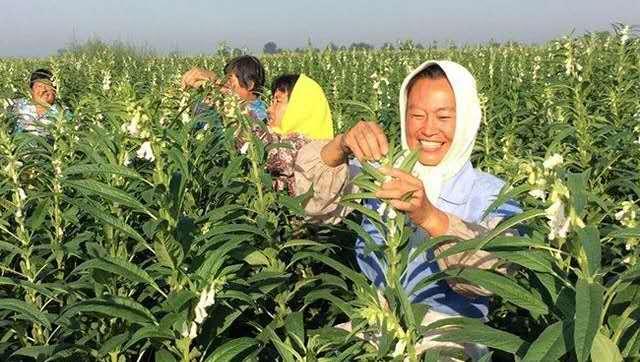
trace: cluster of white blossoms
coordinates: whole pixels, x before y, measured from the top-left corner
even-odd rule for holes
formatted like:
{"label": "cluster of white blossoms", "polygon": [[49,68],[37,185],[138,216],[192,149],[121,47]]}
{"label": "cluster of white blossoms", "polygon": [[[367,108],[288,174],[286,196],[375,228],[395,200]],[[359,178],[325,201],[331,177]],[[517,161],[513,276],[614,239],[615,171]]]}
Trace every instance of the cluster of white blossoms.
{"label": "cluster of white blossoms", "polygon": [[537,80],[538,78],[538,74],[541,68],[541,64],[542,58],[539,56],[535,56],[534,59],[533,67],[532,72],[532,76],[533,80]]}
{"label": "cluster of white blossoms", "polygon": [[375,72],[369,77],[372,79],[373,83],[372,87],[376,92],[377,95],[382,95],[382,91],[380,88],[383,83],[387,86],[389,85],[389,79],[380,75],[376,72]]}
{"label": "cluster of white blossoms", "polygon": [[562,180],[558,175],[558,169],[564,162],[563,156],[556,153],[543,161],[542,166],[532,162],[523,163],[520,167],[520,172],[525,172],[528,176],[528,183],[535,187],[528,193],[535,198],[548,202],[549,206],[545,210],[545,215],[548,220],[549,232],[548,236],[549,240],[562,239],[566,238],[572,226],[575,228],[581,228],[585,226],[583,221],[577,216],[575,210],[569,206],[570,194],[569,190]]}
{"label": "cluster of white blossoms", "polygon": [[103,91],[107,91],[112,88],[111,87],[112,80],[111,79],[111,74],[109,70],[101,72],[103,73],[102,89]]}
{"label": "cluster of white blossoms", "polygon": [[192,339],[197,337],[198,326],[204,322],[208,315],[207,311],[206,309],[214,304],[216,294],[222,287],[225,281],[216,280],[201,290],[199,300],[194,310],[195,318],[190,324],[185,321],[182,326],[181,333],[182,337]]}
{"label": "cluster of white blossoms", "polygon": [[620,43],[624,46],[629,39],[631,31],[631,29],[629,25],[625,25],[621,30],[619,34],[620,38]]}
{"label": "cluster of white blossoms", "polygon": [[573,42],[569,39],[565,39],[561,46],[564,50],[565,56],[566,56],[565,63],[565,72],[567,76],[573,76],[578,79],[581,83],[584,80],[580,74],[583,68],[577,61],[574,55],[574,51]]}
{"label": "cluster of white blossoms", "polygon": [[183,124],[188,124],[191,120],[190,110],[187,108],[189,104],[189,93],[184,91],[180,99],[179,108],[182,113],[181,114],[181,120]]}
{"label": "cluster of white blossoms", "polygon": [[[127,113],[131,116],[130,121],[122,124],[121,127],[121,131],[127,133],[132,137],[145,140],[136,152],[136,157],[142,159],[153,162],[155,158],[153,151],[152,143],[149,139],[151,138],[151,134],[149,130],[150,117],[144,113],[142,106],[132,103],[127,106]],[[123,162],[125,166],[130,164],[131,160],[127,157]]]}
{"label": "cluster of white blossoms", "polygon": [[150,120],[149,116],[145,114],[143,109],[140,105],[130,104],[127,108],[127,112],[131,117],[130,121],[122,124],[121,131],[126,132],[133,137],[138,138],[144,139],[150,137],[150,132],[145,127]]}
{"label": "cluster of white blossoms", "polygon": [[519,173],[526,175],[528,184],[535,187],[528,193],[532,196],[543,201],[547,200],[547,187],[554,184],[557,179],[557,168],[561,166],[564,162],[563,156],[557,153],[544,160],[541,167],[537,163],[530,161],[522,163],[519,168]]}
{"label": "cluster of white blossoms", "polygon": [[615,219],[619,221],[621,225],[631,228],[636,228],[639,224],[637,220],[638,211],[639,207],[635,203],[631,201],[622,201],[620,210],[614,215]]}
{"label": "cluster of white blossoms", "polygon": [[153,162],[155,159],[155,155],[154,155],[152,146],[150,141],[145,141],[140,147],[137,151],[136,154],[137,158],[148,160],[148,161]]}
{"label": "cluster of white blossoms", "polygon": [[[615,219],[623,226],[630,228],[635,228],[640,226],[640,222],[638,220],[638,216],[640,208],[635,202],[629,201],[623,201],[621,204],[620,210],[614,215]],[[625,244],[625,250],[630,251],[634,250],[640,243],[640,238],[628,238]],[[628,264],[634,265],[638,259],[634,256],[631,255],[626,257],[623,261]]]}

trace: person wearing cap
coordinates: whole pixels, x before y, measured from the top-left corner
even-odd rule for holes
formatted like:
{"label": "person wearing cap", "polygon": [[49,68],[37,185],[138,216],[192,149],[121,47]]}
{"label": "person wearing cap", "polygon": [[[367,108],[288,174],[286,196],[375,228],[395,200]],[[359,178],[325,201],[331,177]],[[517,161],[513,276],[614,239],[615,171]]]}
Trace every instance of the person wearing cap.
{"label": "person wearing cap", "polygon": [[53,76],[51,72],[47,69],[36,69],[30,76],[29,80],[30,98],[21,98],[9,101],[8,112],[14,121],[14,133],[24,132],[42,136],[47,136],[49,133],[47,128],[59,115],[63,110],[61,107],[55,104],[56,100],[57,92],[52,80]]}
{"label": "person wearing cap", "polygon": [[[428,239],[448,235],[464,240],[472,239],[494,228],[500,221],[522,211],[515,202],[509,201],[484,215],[505,184],[501,179],[473,167],[470,159],[482,117],[475,79],[465,67],[450,61],[427,61],[410,73],[402,84],[399,97],[401,140],[403,150],[417,150],[419,158],[411,173],[384,166],[378,170],[388,177],[374,197],[363,202],[368,209],[378,210],[383,199],[398,212],[406,213],[414,231],[410,239],[410,247],[415,250]],[[338,202],[343,195],[358,192],[357,188],[351,181],[361,170],[360,163],[380,161],[389,151],[389,143],[384,131],[376,122],[361,121],[344,134],[339,134],[329,141],[310,142],[298,151],[295,167],[296,195],[304,194],[313,186],[313,196],[304,208],[311,222],[338,223],[352,211]],[[454,245],[455,241],[441,243],[423,252],[410,262],[403,274],[401,283],[412,303],[429,304],[423,325],[442,318],[462,316],[486,321],[489,313],[489,291],[462,280],[440,280],[424,285],[420,282],[447,268],[465,266],[487,269],[496,269],[500,261],[493,255],[483,250],[461,253],[436,259],[443,251]],[[365,241],[360,236],[355,243],[356,261],[363,274],[379,289],[386,286],[386,267],[371,248],[365,247]],[[376,244],[384,246],[385,240],[372,221],[363,215],[361,226]],[[468,343],[462,346],[468,356],[475,360],[486,352],[486,347]],[[416,349],[447,347],[447,342],[434,341],[435,335],[424,339]]]}

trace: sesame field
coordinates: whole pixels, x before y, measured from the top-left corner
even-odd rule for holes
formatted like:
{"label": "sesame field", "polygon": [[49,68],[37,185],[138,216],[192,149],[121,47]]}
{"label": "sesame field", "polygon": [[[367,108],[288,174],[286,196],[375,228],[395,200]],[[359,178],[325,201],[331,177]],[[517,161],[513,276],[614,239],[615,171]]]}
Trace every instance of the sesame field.
{"label": "sesame field", "polygon": [[[147,55],[116,47],[86,47],[44,59],[0,59],[0,101],[3,110],[9,99],[28,95],[28,74],[43,66],[53,71],[59,102],[70,110],[54,122],[48,138],[14,133],[10,115],[0,112],[0,361],[436,361],[462,356],[459,348],[420,351],[416,346],[423,336],[438,331],[441,340],[488,345],[493,361],[639,361],[640,352],[640,40],[627,28],[561,39],[537,46],[510,44],[469,47],[422,48],[408,42],[393,48],[370,50],[313,50],[262,56],[268,81],[283,73],[305,73],[318,82],[327,94],[337,132],[346,130],[362,118],[378,120],[391,137],[399,140],[398,91],[403,78],[415,67],[427,59],[450,59],[467,67],[476,78],[484,117],[472,157],[473,165],[509,182],[499,200],[517,199],[524,212],[502,222],[494,231],[457,245],[450,253],[481,249],[495,253],[510,266],[508,275],[470,268],[447,269],[426,282],[455,278],[475,284],[493,293],[488,323],[456,317],[421,326],[427,305],[411,304],[402,288],[376,289],[360,272],[354,256],[354,241],[361,232],[358,211],[338,226],[306,224],[300,198],[273,190],[270,174],[265,170],[265,146],[257,139],[241,154],[234,145],[238,132],[251,139],[247,118],[234,100],[202,90],[186,92],[180,88],[181,74],[195,65],[220,73],[231,54],[192,57]],[[213,97],[219,111],[193,116],[192,109],[204,97]],[[404,236],[405,224],[399,219],[379,221],[391,232]],[[410,259],[405,239],[384,247]],[[333,327],[351,320],[354,333]],[[520,236],[501,236],[508,227],[522,231]],[[403,258],[396,258],[394,267],[402,268]]]}

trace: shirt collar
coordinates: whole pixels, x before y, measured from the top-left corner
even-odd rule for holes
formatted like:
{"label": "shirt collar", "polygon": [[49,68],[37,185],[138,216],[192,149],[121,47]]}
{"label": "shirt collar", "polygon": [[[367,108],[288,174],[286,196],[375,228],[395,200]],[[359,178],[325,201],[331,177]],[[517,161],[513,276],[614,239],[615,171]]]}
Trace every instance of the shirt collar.
{"label": "shirt collar", "polygon": [[471,193],[476,176],[476,174],[470,161],[467,161],[462,168],[462,169],[451,178],[444,183],[439,198],[449,203],[458,205],[467,203]]}

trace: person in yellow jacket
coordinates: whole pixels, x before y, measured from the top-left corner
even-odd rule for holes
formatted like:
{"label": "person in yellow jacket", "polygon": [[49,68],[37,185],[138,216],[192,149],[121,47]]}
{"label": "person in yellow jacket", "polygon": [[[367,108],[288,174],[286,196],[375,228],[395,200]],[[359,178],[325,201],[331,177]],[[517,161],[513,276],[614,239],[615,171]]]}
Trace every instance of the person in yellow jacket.
{"label": "person in yellow jacket", "polygon": [[[311,141],[332,139],[334,135],[333,122],[329,105],[324,92],[318,83],[304,74],[286,74],[278,77],[271,83],[272,101],[267,111],[268,117],[267,127],[255,126],[251,131],[266,145],[280,145],[270,149],[267,158],[267,169],[273,177],[274,190],[286,191],[293,195],[295,190],[294,177],[294,163],[299,149]],[[247,141],[243,139],[238,146],[241,153],[245,153],[249,146]]]}

